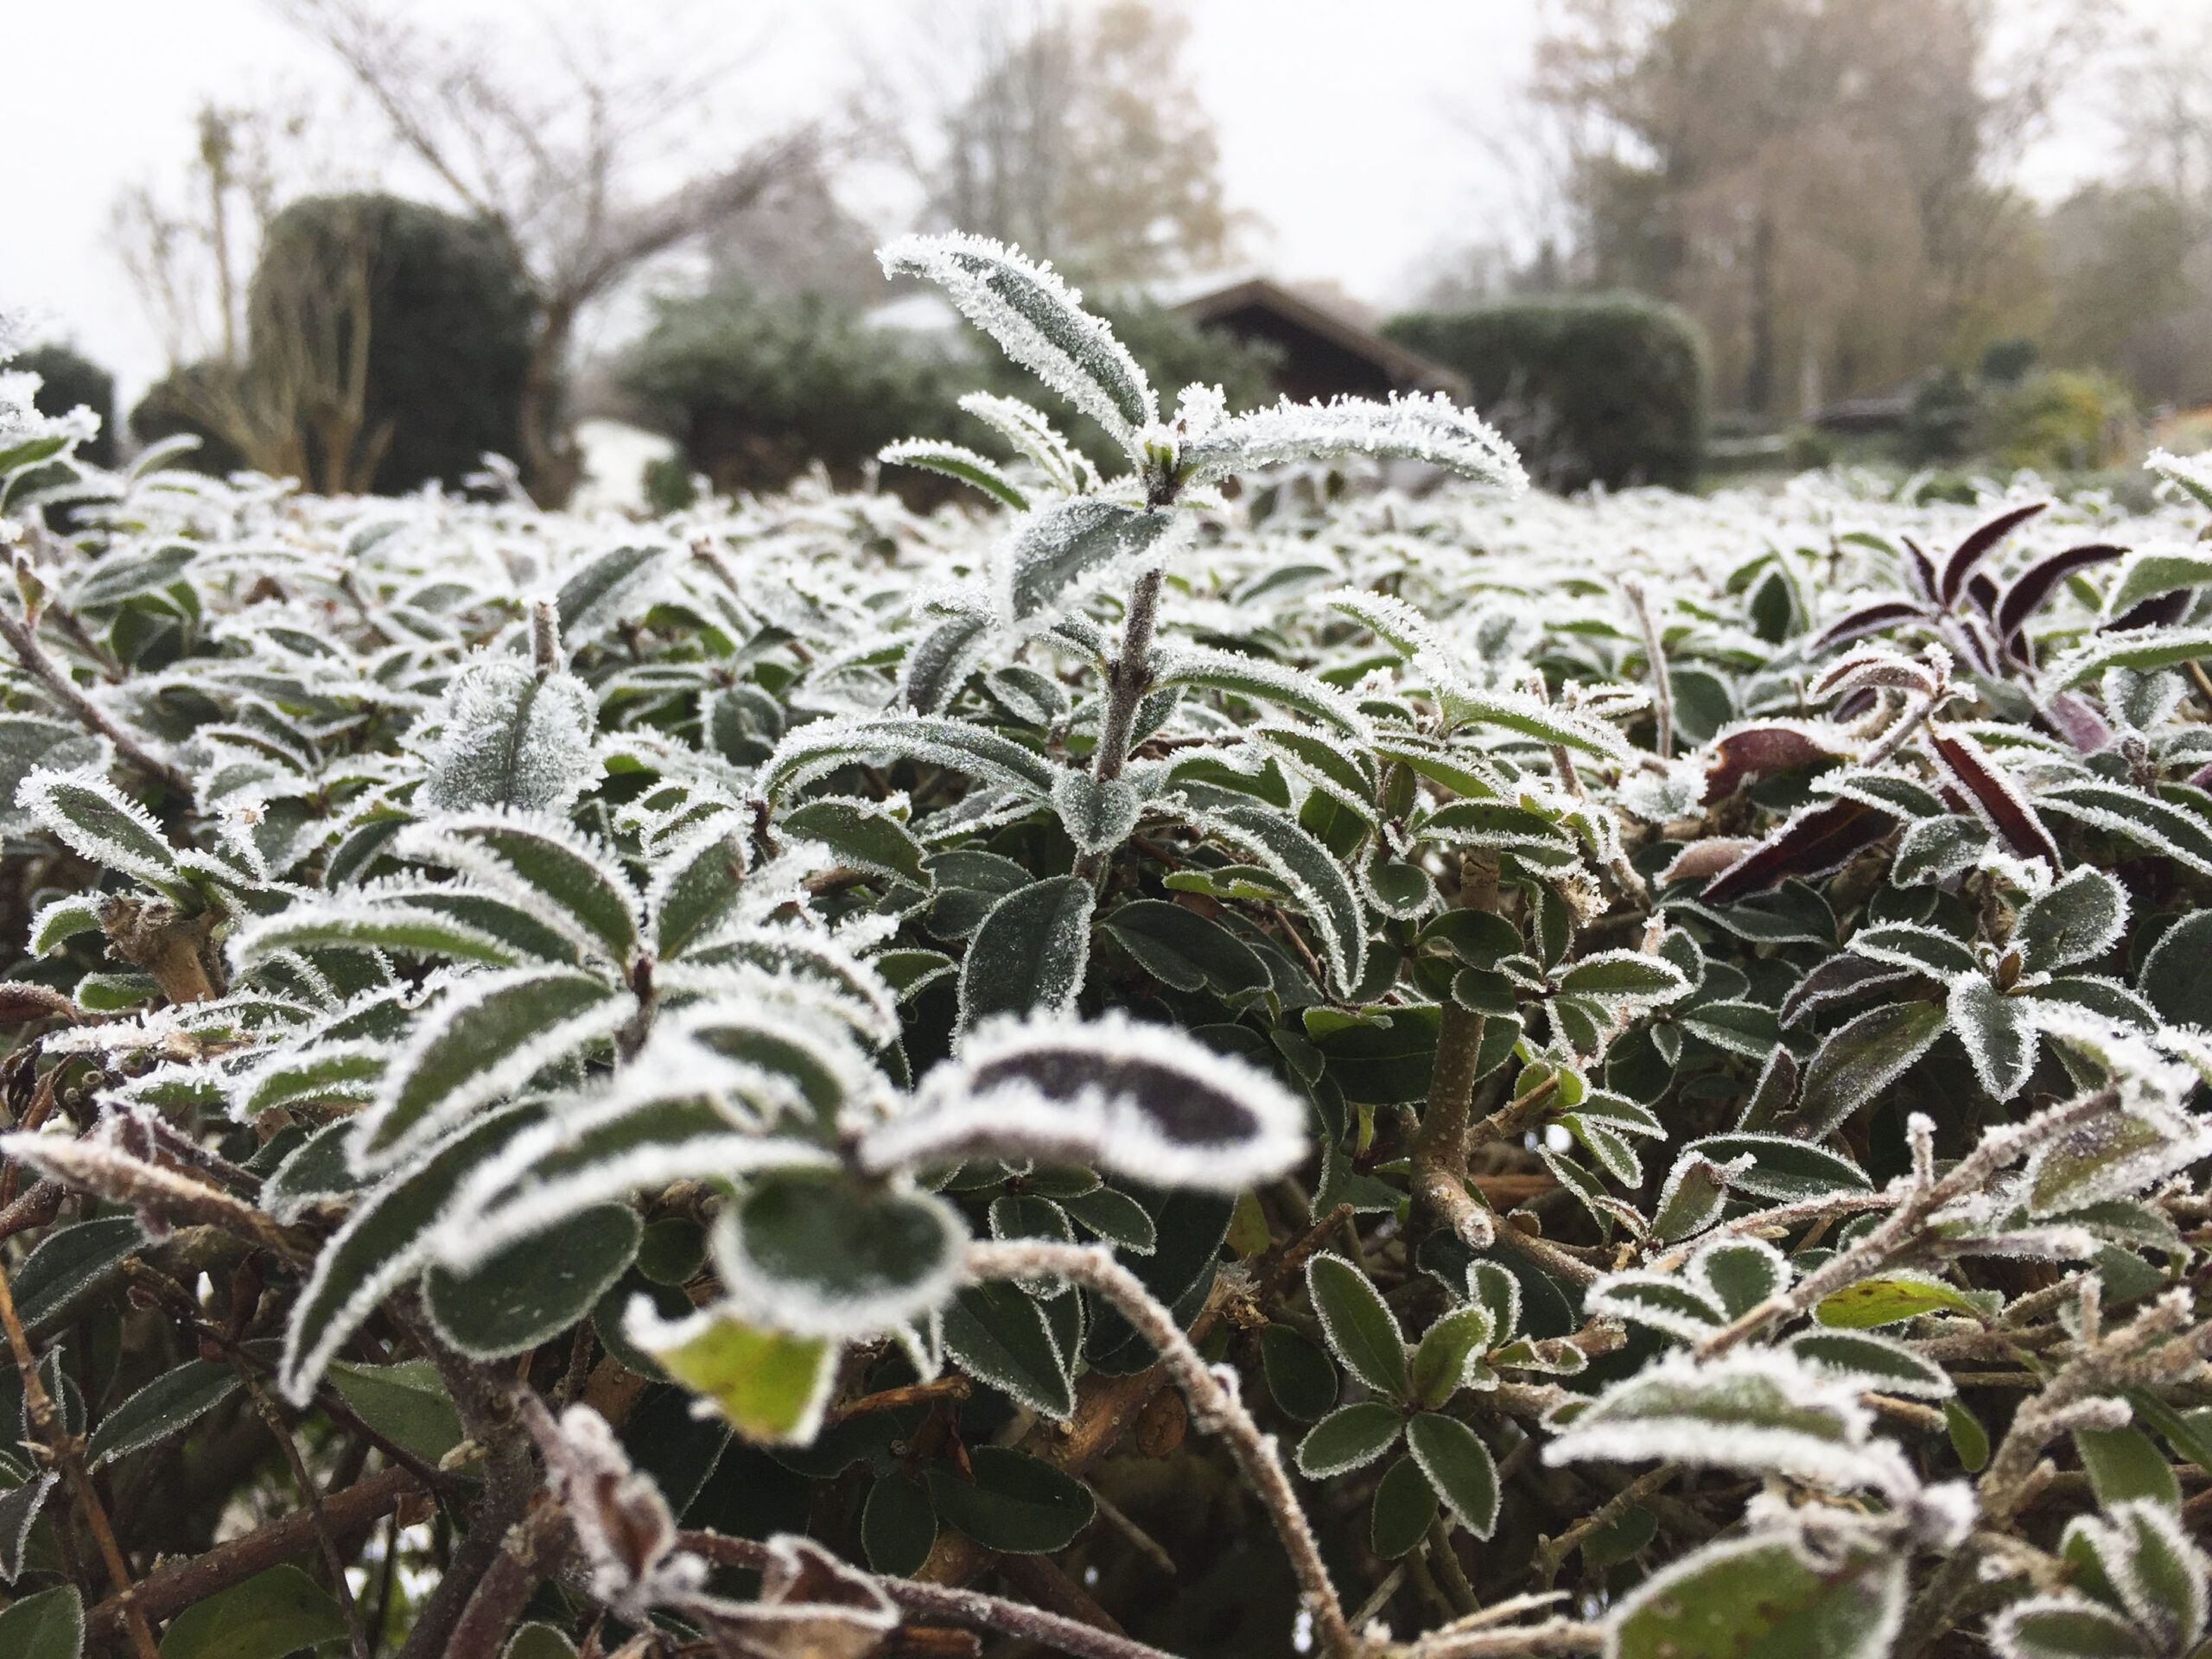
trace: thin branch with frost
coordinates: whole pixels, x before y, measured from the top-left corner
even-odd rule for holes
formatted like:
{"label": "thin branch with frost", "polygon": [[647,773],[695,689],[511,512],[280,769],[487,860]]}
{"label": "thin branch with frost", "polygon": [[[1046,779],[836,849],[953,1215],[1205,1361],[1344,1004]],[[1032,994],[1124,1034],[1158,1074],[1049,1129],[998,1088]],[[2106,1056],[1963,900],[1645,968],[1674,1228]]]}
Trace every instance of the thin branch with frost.
{"label": "thin branch with frost", "polygon": [[1288,1555],[1304,1602],[1320,1630],[1324,1650],[1336,1659],[1355,1659],[1362,1649],[1347,1621],[1308,1522],[1275,1449],[1274,1439],[1261,1431],[1230,1383],[1205,1361],[1167,1309],[1105,1249],[1023,1241],[972,1244],[965,1255],[969,1272],[978,1278],[1022,1280],[1053,1276],[1088,1287],[1112,1304],[1155,1350],[1189,1405],[1194,1425],[1220,1433],[1267,1510]]}

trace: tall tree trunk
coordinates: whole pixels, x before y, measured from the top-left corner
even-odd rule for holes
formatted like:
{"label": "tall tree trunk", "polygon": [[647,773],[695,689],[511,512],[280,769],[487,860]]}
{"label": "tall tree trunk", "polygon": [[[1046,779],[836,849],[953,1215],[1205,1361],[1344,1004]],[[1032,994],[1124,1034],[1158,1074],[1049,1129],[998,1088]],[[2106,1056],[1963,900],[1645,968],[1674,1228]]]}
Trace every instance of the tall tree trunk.
{"label": "tall tree trunk", "polygon": [[575,321],[575,305],[564,299],[545,303],[527,366],[518,406],[517,442],[524,485],[538,506],[550,511],[563,506],[582,479],[582,463],[563,422],[561,372]]}

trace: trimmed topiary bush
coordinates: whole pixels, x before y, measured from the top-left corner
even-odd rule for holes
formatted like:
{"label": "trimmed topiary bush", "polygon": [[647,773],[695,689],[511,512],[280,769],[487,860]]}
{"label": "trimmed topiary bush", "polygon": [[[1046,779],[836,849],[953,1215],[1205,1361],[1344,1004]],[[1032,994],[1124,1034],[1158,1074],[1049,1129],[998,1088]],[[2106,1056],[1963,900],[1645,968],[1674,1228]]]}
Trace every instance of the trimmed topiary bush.
{"label": "trimmed topiary bush", "polygon": [[38,373],[42,382],[35,397],[35,406],[40,414],[60,418],[79,406],[90,409],[99,419],[99,429],[94,438],[76,446],[75,454],[94,467],[112,467],[117,457],[115,385],[113,375],[66,344],[48,343],[24,351],[7,364],[8,370]]}
{"label": "trimmed topiary bush", "polygon": [[1385,335],[1467,376],[1477,405],[1491,412],[1522,450],[1538,481],[1565,493],[1597,482],[1616,488],[1651,483],[1684,490],[1694,486],[1704,454],[1708,374],[1705,346],[1694,322],[1677,308],[1639,296],[1610,295],[1540,296],[1494,302],[1461,311],[1409,313],[1384,323]]}

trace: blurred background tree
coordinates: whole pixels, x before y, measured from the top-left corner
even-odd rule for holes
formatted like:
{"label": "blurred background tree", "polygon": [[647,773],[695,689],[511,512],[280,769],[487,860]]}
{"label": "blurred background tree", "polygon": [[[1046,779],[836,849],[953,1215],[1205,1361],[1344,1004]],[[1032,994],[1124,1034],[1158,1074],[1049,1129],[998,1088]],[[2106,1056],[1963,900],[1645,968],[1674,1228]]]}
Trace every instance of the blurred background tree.
{"label": "blurred background tree", "polygon": [[100,417],[100,431],[92,441],[78,444],[74,454],[98,467],[113,467],[119,450],[115,432],[115,379],[107,371],[68,345],[50,341],[18,353],[8,361],[9,371],[37,373],[42,380],[33,404],[41,414],[60,417],[80,406],[89,408]]}

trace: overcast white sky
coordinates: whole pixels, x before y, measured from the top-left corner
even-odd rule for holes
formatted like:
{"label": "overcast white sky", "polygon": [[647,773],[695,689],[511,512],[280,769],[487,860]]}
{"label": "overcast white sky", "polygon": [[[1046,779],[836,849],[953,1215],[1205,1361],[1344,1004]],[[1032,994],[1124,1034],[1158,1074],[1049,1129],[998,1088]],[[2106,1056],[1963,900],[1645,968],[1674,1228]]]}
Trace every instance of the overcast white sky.
{"label": "overcast white sky", "polygon": [[[1478,239],[1487,221],[1527,200],[1529,183],[1476,135],[1504,132],[1544,16],[1544,0],[1185,0],[1195,29],[1188,62],[1220,127],[1228,194],[1263,226],[1252,250],[1262,264],[1289,279],[1330,280],[1375,304],[1403,299],[1439,251]],[[161,372],[162,349],[108,245],[109,208],[126,184],[175,184],[190,154],[193,114],[203,101],[249,102],[305,93],[334,111],[346,106],[344,79],[264,0],[0,0],[10,67],[6,99],[16,156],[36,158],[28,177],[17,162],[0,232],[0,307],[22,309],[118,372],[130,392]],[[852,83],[856,57],[899,58],[922,17],[943,17],[943,0],[436,0],[435,17],[528,34],[548,17],[621,30],[684,29],[706,50],[742,60],[736,101],[756,128],[807,109]],[[2036,171],[2053,187],[2086,168],[2096,138],[2084,125],[2045,149]],[[2204,10],[2212,0],[2134,0],[2139,9]]]}

